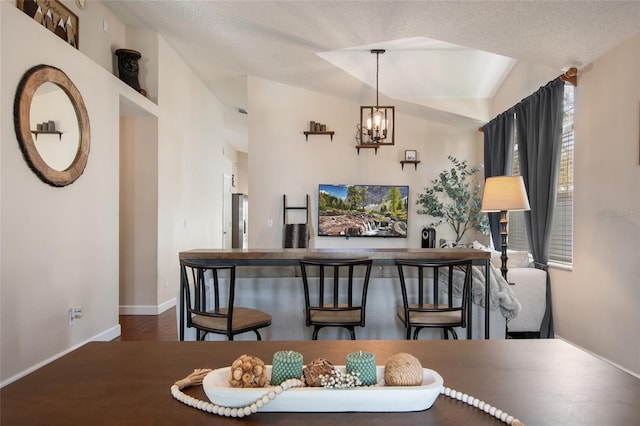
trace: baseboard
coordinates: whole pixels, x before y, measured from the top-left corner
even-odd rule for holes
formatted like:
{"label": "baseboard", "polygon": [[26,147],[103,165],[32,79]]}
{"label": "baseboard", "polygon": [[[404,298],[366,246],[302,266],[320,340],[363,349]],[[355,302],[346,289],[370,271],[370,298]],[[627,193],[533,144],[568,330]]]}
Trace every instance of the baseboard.
{"label": "baseboard", "polygon": [[158,315],[175,306],[176,304],[176,298],[173,298],[159,305],[119,305],[119,315]]}
{"label": "baseboard", "polygon": [[121,336],[121,328],[120,324],[117,324],[117,325],[95,336],[90,340],[88,341],[111,341],[120,336]]}
{"label": "baseboard", "polygon": [[527,331],[529,332],[521,331],[508,331],[507,329],[507,339],[538,339],[540,334],[539,331]]}
{"label": "baseboard", "polygon": [[565,342],[582,350],[603,361],[639,379],[640,379],[640,374],[636,372],[630,370],[612,361],[581,346],[575,343],[556,334],[554,337]]}
{"label": "baseboard", "polygon": [[54,361],[72,352],[82,346],[90,342],[97,341],[110,341],[121,335],[121,328],[119,324],[96,335],[65,350],[42,361],[0,383],[0,388],[10,384]]}

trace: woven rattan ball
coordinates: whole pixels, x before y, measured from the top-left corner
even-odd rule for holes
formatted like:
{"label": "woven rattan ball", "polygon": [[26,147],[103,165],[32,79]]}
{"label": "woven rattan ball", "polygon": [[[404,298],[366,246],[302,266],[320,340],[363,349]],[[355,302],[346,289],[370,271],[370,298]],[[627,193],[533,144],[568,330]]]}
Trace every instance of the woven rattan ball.
{"label": "woven rattan ball", "polygon": [[417,386],[422,384],[424,375],[422,366],[419,360],[412,355],[405,353],[400,353],[390,356],[386,363],[384,373],[384,379],[387,386]]}
{"label": "woven rattan ball", "polygon": [[264,387],[268,381],[266,374],[265,364],[260,358],[244,354],[234,361],[230,368],[228,378],[229,384],[233,387],[243,388],[256,387]]}

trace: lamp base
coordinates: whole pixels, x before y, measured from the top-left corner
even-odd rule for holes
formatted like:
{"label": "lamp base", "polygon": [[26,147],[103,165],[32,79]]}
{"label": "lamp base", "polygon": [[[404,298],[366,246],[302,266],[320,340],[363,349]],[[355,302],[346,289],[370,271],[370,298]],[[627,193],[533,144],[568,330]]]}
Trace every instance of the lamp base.
{"label": "lamp base", "polygon": [[507,252],[507,236],[508,238],[507,227],[508,223],[506,210],[503,210],[499,213],[501,214],[500,221],[501,248],[501,272],[504,279],[508,281],[507,276],[508,272],[507,263],[508,259]]}

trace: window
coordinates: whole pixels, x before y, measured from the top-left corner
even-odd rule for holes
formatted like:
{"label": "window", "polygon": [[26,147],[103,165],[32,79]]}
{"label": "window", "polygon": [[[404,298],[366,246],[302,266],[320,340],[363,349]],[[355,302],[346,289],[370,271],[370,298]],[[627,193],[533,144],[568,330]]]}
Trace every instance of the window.
{"label": "window", "polygon": [[[557,263],[572,263],[573,229],[573,185],[574,131],[573,125],[575,89],[571,84],[565,84],[564,97],[564,112],[560,170],[559,174],[556,204],[553,220],[549,256],[549,261]],[[509,248],[516,250],[529,250],[529,246],[523,212],[509,212]],[[514,136],[513,175],[519,175],[518,148],[517,133],[514,126]]]}

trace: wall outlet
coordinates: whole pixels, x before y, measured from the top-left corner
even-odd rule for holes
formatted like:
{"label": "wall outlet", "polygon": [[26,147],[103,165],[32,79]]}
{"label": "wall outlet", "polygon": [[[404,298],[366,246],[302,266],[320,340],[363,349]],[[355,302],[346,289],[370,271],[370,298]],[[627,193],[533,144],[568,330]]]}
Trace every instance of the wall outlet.
{"label": "wall outlet", "polygon": [[68,312],[68,321],[70,326],[75,324],[75,320],[81,318],[82,316],[82,308],[78,307],[74,308],[70,308]]}

